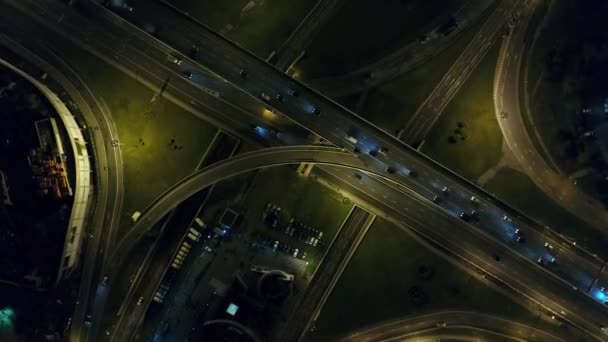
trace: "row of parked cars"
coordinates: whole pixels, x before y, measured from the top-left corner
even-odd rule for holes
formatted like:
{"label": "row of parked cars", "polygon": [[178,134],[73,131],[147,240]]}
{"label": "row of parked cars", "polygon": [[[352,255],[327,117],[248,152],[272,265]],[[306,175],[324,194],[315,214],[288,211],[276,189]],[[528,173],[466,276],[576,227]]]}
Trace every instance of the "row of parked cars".
{"label": "row of parked cars", "polygon": [[292,257],[297,258],[304,260],[307,256],[306,252],[302,251],[298,248],[291,246],[288,244],[264,235],[259,234],[253,237],[252,245],[261,247],[271,249],[276,252],[286,254]]}
{"label": "row of parked cars", "polygon": [[314,247],[322,245],[323,232],[321,232],[307,225],[292,217],[289,221],[287,225],[283,226],[280,222],[280,217],[281,207],[276,204],[269,202],[265,207],[262,216],[262,221],[270,228],[274,230],[279,231],[291,238],[303,241],[308,244]]}

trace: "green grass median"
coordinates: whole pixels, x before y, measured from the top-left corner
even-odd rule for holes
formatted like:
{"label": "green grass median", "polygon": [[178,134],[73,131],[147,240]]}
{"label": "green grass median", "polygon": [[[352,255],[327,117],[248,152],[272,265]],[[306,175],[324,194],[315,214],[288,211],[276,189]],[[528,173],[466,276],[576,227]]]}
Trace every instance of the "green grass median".
{"label": "green grass median", "polygon": [[388,132],[392,134],[404,125],[433,90],[478,30],[481,23],[476,23],[460,34],[451,45],[416,68],[382,85],[371,90],[362,111],[363,116]]}
{"label": "green grass median", "polygon": [[474,181],[487,170],[497,164],[501,157],[501,151],[503,138],[496,119],[493,98],[493,89],[494,73],[501,41],[499,39],[491,49],[446,108],[426,138],[422,150],[427,155],[469,180]]}
{"label": "green grass median", "polygon": [[459,2],[452,0],[419,0],[407,1],[391,0],[371,3],[367,0],[351,0],[346,2],[333,17],[329,19],[315,39],[306,50],[306,56],[297,66],[303,80],[343,74],[372,61],[390,52],[399,46],[415,40],[431,29],[448,21],[449,14],[458,7]]}
{"label": "green grass median", "polygon": [[[508,298],[458,268],[426,248],[406,233],[388,222],[378,218],[370,229],[330,295],[316,323],[316,331],[308,335],[307,341],[333,341],[362,327],[386,320],[398,318],[403,316],[428,313],[445,310],[466,310],[503,315],[525,322],[536,320],[534,315]],[[425,292],[428,297],[427,303],[419,306],[414,304],[408,292],[414,286]],[[423,266],[433,271],[432,276],[428,279],[422,276],[419,270]]]}
{"label": "green grass median", "polygon": [[62,50],[62,54],[69,64],[72,65],[96,96],[106,103],[112,115],[117,130],[124,163],[124,198],[122,222],[123,227],[130,224],[130,216],[134,211],[143,209],[164,191],[194,170],[216,133],[216,128],[167,100],[160,98],[151,106],[150,101],[155,93],[123,73],[88,53],[73,46]]}

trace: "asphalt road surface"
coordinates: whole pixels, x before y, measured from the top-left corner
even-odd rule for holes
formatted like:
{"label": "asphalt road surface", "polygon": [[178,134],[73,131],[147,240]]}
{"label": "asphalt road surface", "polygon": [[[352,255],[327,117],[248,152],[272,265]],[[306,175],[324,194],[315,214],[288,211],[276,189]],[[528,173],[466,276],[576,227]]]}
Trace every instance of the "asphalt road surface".
{"label": "asphalt road surface", "polygon": [[317,317],[325,302],[365,234],[375,218],[375,215],[359,207],[355,206],[329,246],[326,253],[312,277],[310,282],[292,309],[285,326],[281,327],[281,331],[276,341],[300,341],[308,330],[313,320]]}
{"label": "asphalt road surface", "polygon": [[336,12],[344,4],[345,0],[318,0],[315,5],[289,37],[277,51],[275,59],[276,59],[275,65],[280,69],[286,71],[296,60],[303,51],[312,41],[321,28]]}
{"label": "asphalt road surface", "polygon": [[421,143],[452,99],[496,41],[506,29],[507,22],[525,6],[530,6],[536,1],[502,1],[494,12],[488,17],[480,30],[473,38],[431,93],[418,108],[400,133],[399,138],[408,144],[417,145]]}
{"label": "asphalt road surface", "polygon": [[[443,175],[446,171],[428,161],[423,157],[418,156],[415,158],[421,158],[420,163],[422,167],[418,168],[418,164],[411,163],[413,169],[417,170],[423,181],[417,183],[430,183],[431,186],[426,185],[428,192],[440,190],[443,183],[450,188],[452,193],[458,193],[459,195],[455,197],[455,201],[459,202],[460,206],[468,206],[467,201],[471,194],[468,183],[464,183],[464,188],[462,181],[456,176],[449,174],[447,176]],[[522,227],[531,224],[526,221],[518,222],[516,216],[518,214],[511,211],[507,208],[502,207],[501,210],[493,206],[497,204],[502,205],[498,201],[490,197],[480,197],[481,206],[485,212],[488,207],[493,209],[488,211],[490,214],[484,224],[488,226],[497,226],[504,230],[505,224],[501,220],[504,212],[513,217],[514,222]],[[329,135],[336,139],[344,139],[344,128],[349,126],[348,123],[344,124],[338,125],[331,120],[340,119],[340,115],[327,115],[326,111],[322,109],[322,118],[326,118],[329,124],[322,125],[321,123],[316,123],[312,120],[315,127],[323,126],[327,129],[336,131],[339,133],[329,134],[321,134],[324,135]],[[378,167],[383,169],[389,163],[398,163],[403,166],[406,161],[410,160],[408,156],[391,152],[392,155],[397,154],[395,157],[387,158],[381,155],[376,158],[372,158],[366,155],[364,159],[370,159],[375,162]],[[370,147],[375,147],[379,145],[380,140],[373,140],[366,138],[360,134],[356,134],[359,137],[357,145],[364,148],[364,144]],[[62,10],[57,12],[46,13],[37,8],[34,12],[46,15],[55,15],[55,20],[63,15]],[[113,41],[116,43],[123,43],[115,37],[104,38],[103,35],[95,36],[101,40],[110,38],[108,44]],[[144,63],[133,63],[133,67],[137,64],[141,64],[152,72],[154,65],[147,61]],[[138,49],[144,51],[148,54],[155,52],[149,48]],[[138,41],[129,35],[130,43],[136,44]],[[70,16],[66,13],[62,23],[67,22]],[[404,178],[405,174],[400,172],[399,177]],[[110,30],[102,25],[101,25],[106,31]],[[345,146],[353,146],[349,143],[346,143]],[[398,144],[391,140],[391,144]],[[392,145],[388,148],[393,151]],[[79,28],[83,25],[75,25]],[[127,45],[124,49],[130,48]],[[432,167],[429,169],[429,162]],[[131,63],[127,59],[126,63]],[[407,146],[402,148],[407,150]],[[455,180],[450,179],[455,176]],[[82,32],[83,35],[88,32]],[[301,93],[300,97],[304,96]],[[161,80],[164,78],[158,78]],[[167,69],[166,65],[164,68]]]}
{"label": "asphalt road surface", "polygon": [[342,341],[357,342],[363,342],[397,340],[402,341],[415,336],[427,336],[431,334],[449,333],[449,330],[468,329],[479,332],[482,341],[488,341],[498,337],[507,337],[514,340],[522,341],[563,342],[572,341],[518,322],[490,315],[475,312],[461,311],[447,311],[398,319],[380,323],[353,333]]}
{"label": "asphalt road surface", "polygon": [[[53,52],[45,48],[35,39],[23,36],[18,43],[3,35],[0,40],[1,44],[20,54],[23,58],[32,62],[57,82],[62,85],[72,99],[78,106],[82,115],[81,119],[91,128],[90,132],[93,140],[91,144],[97,166],[96,179],[96,201],[92,212],[93,216],[89,227],[83,231],[86,241],[81,282],[71,326],[71,339],[77,341],[83,339],[87,332],[84,328],[86,314],[90,313],[89,300],[98,294],[89,291],[97,289],[103,272],[106,251],[113,233],[117,227],[122,205],[123,189],[122,156],[120,150],[112,147],[112,140],[117,139],[117,133],[110,113],[87,86],[83,80]],[[8,33],[6,29],[2,32]]]}
{"label": "asphalt road surface", "polygon": [[[512,33],[503,43],[496,70],[496,75],[494,85],[494,102],[496,116],[505,141],[520,165],[535,184],[561,206],[584,222],[594,227],[605,226],[608,219],[608,213],[603,205],[578,189],[565,175],[561,175],[555,172],[536,148],[526,128],[520,108],[519,93],[521,81],[520,76],[522,61],[528,45],[524,40],[528,23],[530,19],[530,14],[522,16],[522,24],[514,28]],[[507,113],[505,117],[503,113]]]}

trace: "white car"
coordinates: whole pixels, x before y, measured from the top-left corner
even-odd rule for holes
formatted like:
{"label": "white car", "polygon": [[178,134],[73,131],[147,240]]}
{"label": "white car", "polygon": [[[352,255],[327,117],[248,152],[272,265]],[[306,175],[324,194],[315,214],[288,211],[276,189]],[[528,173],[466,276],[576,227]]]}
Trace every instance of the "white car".
{"label": "white car", "polygon": [[168,60],[173,63],[177,65],[181,65],[182,64],[182,60],[172,55],[168,55]]}
{"label": "white car", "polygon": [[299,250],[300,249],[296,248],[293,253],[292,255],[295,259],[296,258],[299,252]]}

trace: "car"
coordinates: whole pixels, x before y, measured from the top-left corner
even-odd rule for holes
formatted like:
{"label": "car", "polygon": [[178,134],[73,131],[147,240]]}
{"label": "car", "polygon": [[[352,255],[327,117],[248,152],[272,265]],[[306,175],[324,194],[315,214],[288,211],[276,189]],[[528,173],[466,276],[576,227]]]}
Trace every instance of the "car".
{"label": "car", "polygon": [[525,241],[526,241],[524,236],[522,235],[517,235],[516,237],[516,241],[520,243],[525,243]]}
{"label": "car", "polygon": [[104,276],[102,280],[102,284],[103,286],[107,286],[108,280],[108,276]]}
{"label": "car", "polygon": [[389,150],[387,147],[381,146],[378,150],[380,153],[386,156],[388,154]]}
{"label": "car", "polygon": [[394,167],[390,166],[389,166],[387,167],[386,167],[385,171],[390,174],[394,174],[396,173],[396,169]]}
{"label": "car", "polygon": [[459,214],[459,218],[460,218],[465,221],[469,221],[470,219],[470,218],[469,214],[468,214],[463,211],[462,210]]}
{"label": "car", "polygon": [[493,255],[494,260],[496,260],[498,262],[502,261],[501,260],[500,256],[496,254]]}
{"label": "car", "polygon": [[92,324],[92,315],[90,312],[86,314],[85,319],[85,326],[90,327]]}
{"label": "car", "polygon": [[433,202],[438,203],[442,200],[441,199],[439,196],[435,195],[434,195],[432,199]]}
{"label": "car", "polygon": [[300,256],[300,258],[304,260],[305,258],[306,260],[307,255],[306,251],[305,253],[304,251]]}
{"label": "car", "polygon": [[196,45],[192,45],[192,46],[189,51],[189,54],[191,58],[196,59],[197,55],[199,51],[199,47]]}
{"label": "car", "polygon": [[470,201],[475,204],[479,204],[480,202],[478,198],[474,196],[471,196]]}
{"label": "car", "polygon": [[445,327],[448,325],[444,322],[440,322],[442,323],[437,323],[437,326],[438,328]]}
{"label": "car", "polygon": [[323,232],[318,232],[317,236],[317,240],[318,238],[320,240],[323,236]]}
{"label": "car", "polygon": [[190,80],[192,80],[193,76],[192,72],[188,71],[184,71],[183,74],[183,76]]}
{"label": "car", "polygon": [[240,69],[239,74],[242,79],[245,80],[248,78],[248,73],[244,69]]}
{"label": "car", "polygon": [[537,262],[542,265],[546,266],[550,264],[555,264],[557,261],[555,257],[551,256],[547,257],[549,258],[545,258],[542,256],[537,259]]}
{"label": "car", "polygon": [[508,222],[512,222],[512,221],[507,215],[503,215],[503,220]]}
{"label": "car", "polygon": [[134,11],[133,10],[133,7],[129,5],[125,2],[123,2],[122,7],[124,9],[130,12]]}
{"label": "car", "polygon": [[449,192],[449,188],[447,186],[443,186],[442,190],[440,190],[444,193],[448,193]]}
{"label": "car", "polygon": [[361,153],[361,150],[356,146],[354,147],[353,148],[353,152],[359,154]]}
{"label": "car", "polygon": [[362,176],[358,173],[354,173],[355,178],[359,179],[360,181],[362,178]]}
{"label": "car", "polygon": [[182,60],[172,55],[168,55],[168,60],[173,63],[177,65],[181,65],[182,64]]}
{"label": "car", "polygon": [[273,245],[273,248],[271,248],[275,251],[276,251],[279,245],[279,241],[277,240],[276,239]]}
{"label": "car", "polygon": [[405,173],[408,176],[415,177],[417,174],[414,170],[408,169],[407,170],[406,168]]}
{"label": "car", "polygon": [[278,102],[284,102],[284,98],[281,94],[277,94],[276,97],[275,97]]}
{"label": "car", "polygon": [[269,95],[263,92],[261,94],[261,98],[267,101],[270,101],[271,99]]}
{"label": "car", "polygon": [[314,108],[313,106],[312,113],[317,116],[320,115],[321,112],[319,108],[315,106]]}
{"label": "car", "polygon": [[297,91],[293,89],[290,89],[289,91],[289,95],[296,97],[299,95]]}
{"label": "car", "polygon": [[143,296],[140,296],[137,302],[137,305],[140,306],[143,304],[144,298]]}
{"label": "car", "polygon": [[208,246],[204,246],[205,251],[209,252],[210,253],[214,250]]}
{"label": "car", "polygon": [[300,249],[296,248],[295,249],[293,252],[292,257],[296,258],[298,256],[299,250]]}
{"label": "car", "polygon": [[470,215],[473,219],[478,220],[480,219],[480,212],[476,210],[472,210],[470,214]]}
{"label": "car", "polygon": [[553,250],[553,247],[550,243],[546,242],[545,241],[544,247],[550,250]]}
{"label": "car", "polygon": [[376,149],[370,149],[368,152],[369,155],[373,156],[377,156],[378,152],[378,150]]}

